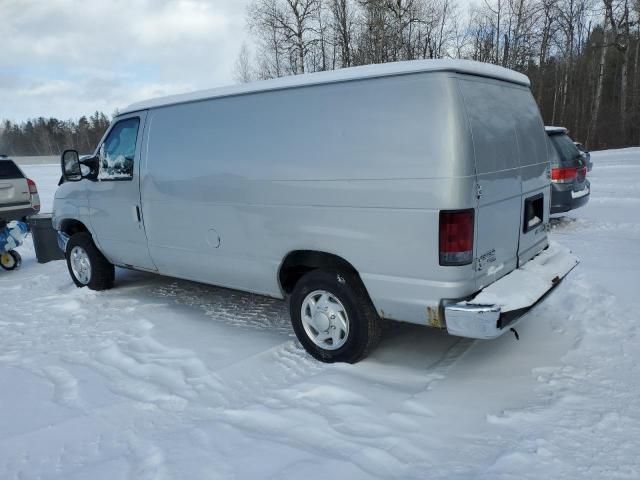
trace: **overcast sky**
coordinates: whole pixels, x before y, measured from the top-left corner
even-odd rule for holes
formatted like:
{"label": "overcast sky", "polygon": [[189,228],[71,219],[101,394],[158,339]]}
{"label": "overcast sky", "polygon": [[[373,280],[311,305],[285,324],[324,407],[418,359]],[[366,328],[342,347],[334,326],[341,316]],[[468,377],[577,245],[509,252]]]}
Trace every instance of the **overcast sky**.
{"label": "overcast sky", "polygon": [[99,110],[110,115],[115,109],[143,99],[233,83],[233,67],[242,42],[247,37],[245,17],[247,0],[0,0],[0,118],[18,121],[37,116],[53,116],[64,119],[73,118]]}

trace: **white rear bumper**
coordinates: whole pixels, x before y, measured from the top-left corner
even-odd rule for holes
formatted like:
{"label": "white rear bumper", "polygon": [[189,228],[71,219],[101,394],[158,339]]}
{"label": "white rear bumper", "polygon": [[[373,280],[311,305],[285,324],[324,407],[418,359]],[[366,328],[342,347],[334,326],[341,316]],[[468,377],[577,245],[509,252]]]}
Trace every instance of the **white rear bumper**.
{"label": "white rear bumper", "polygon": [[519,268],[511,272],[482,290],[471,299],[445,306],[445,320],[448,332],[453,335],[474,338],[489,339],[498,337],[522,319],[524,315],[569,273],[580,261],[566,247],[551,241],[549,247]]}

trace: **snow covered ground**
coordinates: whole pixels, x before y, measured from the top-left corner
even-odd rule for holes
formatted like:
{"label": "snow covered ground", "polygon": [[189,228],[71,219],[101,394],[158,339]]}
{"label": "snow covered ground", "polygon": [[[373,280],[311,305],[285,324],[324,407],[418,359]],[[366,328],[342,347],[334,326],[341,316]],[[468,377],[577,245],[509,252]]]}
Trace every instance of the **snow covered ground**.
{"label": "snow covered ground", "polygon": [[[640,148],[593,153],[592,194],[588,206],[553,221],[552,238],[570,247],[583,261],[519,328],[520,342],[511,335],[485,342],[450,337],[436,330],[395,324],[371,357],[356,365],[324,365],[307,356],[291,335],[286,308],[281,302],[194,283],[127,271],[117,271],[116,289],[101,293],[73,287],[63,262],[36,264],[30,238],[21,250],[25,261],[19,272],[0,272],[0,479],[121,479],[327,478],[534,479],[549,478],[640,479],[640,352],[638,296],[640,285]],[[24,167],[40,188],[44,211],[49,210],[59,175],[58,165]]]}

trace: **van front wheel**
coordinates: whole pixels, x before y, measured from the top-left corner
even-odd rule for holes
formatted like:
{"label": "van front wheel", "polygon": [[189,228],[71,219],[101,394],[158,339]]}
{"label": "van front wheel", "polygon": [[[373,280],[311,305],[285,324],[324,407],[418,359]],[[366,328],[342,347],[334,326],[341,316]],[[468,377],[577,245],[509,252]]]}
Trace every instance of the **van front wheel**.
{"label": "van front wheel", "polygon": [[290,313],[293,329],[298,339],[307,352],[317,359],[326,363],[341,362],[354,363],[367,356],[379,341],[381,329],[380,320],[363,285],[355,274],[314,270],[304,275],[297,283],[290,299]]}
{"label": "van front wheel", "polygon": [[102,254],[95,245],[89,233],[85,232],[73,234],[67,243],[65,255],[70,276],[77,287],[87,287],[93,290],[104,290],[112,288],[115,276],[115,268]]}

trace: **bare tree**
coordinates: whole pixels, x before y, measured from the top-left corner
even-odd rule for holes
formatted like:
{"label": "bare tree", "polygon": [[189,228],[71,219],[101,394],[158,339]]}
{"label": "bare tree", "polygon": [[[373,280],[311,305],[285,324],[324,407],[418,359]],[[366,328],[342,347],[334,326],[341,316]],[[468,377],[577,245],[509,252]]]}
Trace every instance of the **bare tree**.
{"label": "bare tree", "polygon": [[249,48],[246,42],[243,42],[234,66],[234,79],[239,83],[247,83],[253,80],[254,75],[253,75]]}
{"label": "bare tree", "polygon": [[544,68],[547,61],[552,38],[554,37],[556,28],[555,15],[555,11],[557,0],[541,0],[540,7],[540,25],[539,44],[538,67],[538,83],[537,87],[538,91],[537,97],[538,103],[542,103],[542,96],[544,89]]}
{"label": "bare tree", "polygon": [[270,64],[275,67],[264,73],[276,73],[270,76],[279,76],[285,73],[305,73],[307,65],[307,56],[313,46],[320,42],[317,23],[321,6],[321,0],[254,0],[249,9],[249,25],[260,37],[260,42],[264,49],[264,54],[271,53]]}
{"label": "bare tree", "polygon": [[614,0],[604,0],[605,14],[611,28],[611,35],[613,42],[613,46],[621,53],[620,78],[620,108],[621,128],[624,134],[626,132],[627,120],[628,74],[629,52],[629,44],[631,40],[631,27],[635,24],[630,18],[630,8],[628,0],[619,1],[614,3]]}
{"label": "bare tree", "polygon": [[284,47],[278,23],[276,19],[278,15],[278,5],[276,0],[261,0],[253,2],[249,5],[247,13],[249,30],[253,35],[258,46],[258,77],[261,79],[279,77],[285,74],[285,69],[283,65]]}
{"label": "bare tree", "polygon": [[348,67],[352,65],[352,48],[354,24],[354,12],[351,3],[347,0],[331,0],[330,7],[332,18],[332,27],[335,33],[336,42],[340,56],[340,67]]}
{"label": "bare tree", "polygon": [[386,8],[386,0],[358,0],[361,9],[361,13],[359,21],[358,46],[356,53],[355,64],[383,63],[389,61],[389,57],[388,52],[390,47],[390,43],[387,38],[390,30]]}
{"label": "bare tree", "polygon": [[586,140],[587,144],[589,144],[597,127],[600,111],[600,106],[602,101],[602,97],[605,73],[607,54],[609,42],[606,30],[602,34],[602,44],[600,47],[600,52],[597,73],[597,81],[593,101],[593,106],[589,126],[587,131]]}
{"label": "bare tree", "polygon": [[[255,77],[262,78],[374,63],[427,58],[466,58],[497,64],[525,73],[532,81],[532,88],[546,122],[563,124],[571,129],[573,135],[594,147],[601,145],[623,145],[640,136],[640,0],[501,0],[483,0],[469,8],[468,15],[463,16],[454,0],[253,0],[249,12],[249,22],[254,48]],[[247,71],[247,62],[239,58],[236,70]]]}

